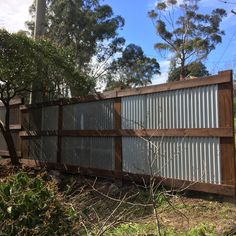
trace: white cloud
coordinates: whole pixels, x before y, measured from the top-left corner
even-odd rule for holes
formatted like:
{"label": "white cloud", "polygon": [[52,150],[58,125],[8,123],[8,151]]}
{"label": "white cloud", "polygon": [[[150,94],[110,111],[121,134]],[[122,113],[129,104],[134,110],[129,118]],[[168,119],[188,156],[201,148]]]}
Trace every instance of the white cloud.
{"label": "white cloud", "polygon": [[11,32],[15,32],[19,30],[24,30],[25,28],[25,24],[24,26],[25,21],[29,20],[30,18],[28,11],[29,10],[29,6],[32,4],[33,0],[11,0],[5,1],[1,0],[0,3],[0,10],[1,8],[0,15],[0,28],[4,28],[9,31]]}
{"label": "white cloud", "polygon": [[166,82],[168,78],[168,74],[169,68],[170,60],[163,60],[159,62],[160,65],[161,75],[157,75],[153,77],[155,78],[152,79],[152,84],[159,84],[164,83]]}

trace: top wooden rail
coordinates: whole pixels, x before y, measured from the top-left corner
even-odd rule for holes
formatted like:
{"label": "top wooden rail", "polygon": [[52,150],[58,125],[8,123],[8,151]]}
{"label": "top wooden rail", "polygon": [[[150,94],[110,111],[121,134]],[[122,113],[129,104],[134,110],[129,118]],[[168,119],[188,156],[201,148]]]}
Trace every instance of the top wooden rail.
{"label": "top wooden rail", "polygon": [[46,106],[69,105],[78,103],[89,102],[100,100],[119,98],[123,97],[148,94],[159,92],[162,92],[176,90],[191,88],[200,87],[209,85],[222,84],[226,83],[231,82],[232,76],[231,78],[232,70],[228,70],[226,71],[222,71],[215,75],[206,77],[202,77],[194,79],[179,81],[174,82],[148,86],[144,87],[127,89],[123,90],[115,90],[102,93],[99,93],[95,95],[90,95],[67,99],[62,99],[55,101],[44,102],[31,105],[22,105],[20,108],[22,111],[33,108],[40,108]]}

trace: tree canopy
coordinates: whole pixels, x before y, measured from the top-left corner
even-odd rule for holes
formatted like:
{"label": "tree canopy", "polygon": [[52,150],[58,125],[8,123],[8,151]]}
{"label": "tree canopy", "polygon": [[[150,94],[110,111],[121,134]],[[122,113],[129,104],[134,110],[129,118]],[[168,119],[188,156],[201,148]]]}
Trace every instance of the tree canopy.
{"label": "tree canopy", "polygon": [[[112,9],[109,5],[101,5],[98,0],[82,0],[72,1],[48,0],[47,5],[46,14],[45,37],[49,38],[60,45],[71,48],[75,54],[74,61],[77,69],[85,78],[86,76],[90,83],[86,91],[82,91],[76,90],[74,86],[72,88],[73,95],[77,95],[86,94],[88,88],[92,90],[95,87],[96,81],[94,81],[93,73],[99,74],[98,72],[94,72],[94,68],[91,62],[101,49],[101,46],[105,45],[110,47],[109,51],[116,54],[116,46],[117,40],[115,40],[118,35],[117,30],[123,27],[124,23],[124,19],[120,16],[114,16]],[[32,21],[27,23],[29,29],[31,30],[31,34],[33,33],[34,25]],[[30,9],[31,16],[35,16],[35,4],[33,4]],[[104,58],[100,58],[100,63],[101,61]]]}
{"label": "tree canopy", "polygon": [[180,79],[183,79],[185,75],[185,66],[193,62],[198,62],[207,57],[210,52],[215,49],[216,45],[221,42],[222,38],[220,37],[225,33],[220,28],[221,19],[227,15],[224,9],[215,9],[209,14],[203,14],[199,12],[198,2],[201,0],[184,0],[182,4],[178,4],[178,1],[174,0],[167,0],[165,1],[158,2],[155,9],[149,12],[149,15],[156,26],[156,32],[160,40],[161,41],[155,44],[155,48],[161,51],[169,50],[172,54],[172,60],[175,60],[180,68]]}
{"label": "tree canopy", "polygon": [[[205,65],[201,62],[193,62],[185,66],[184,71],[184,76],[185,78],[198,77],[208,76],[210,75]],[[176,65],[175,61],[171,61],[170,66],[169,72],[168,75],[168,82],[177,81],[179,80],[180,71],[180,67],[176,67]]]}
{"label": "tree canopy", "polygon": [[107,75],[107,85],[106,89],[109,90],[118,87],[122,89],[134,87],[139,86],[145,86],[151,83],[152,76],[156,74],[160,74],[160,68],[158,63],[155,58],[150,58],[145,55],[141,47],[134,44],[129,44],[123,51],[121,57],[116,59],[112,62]]}

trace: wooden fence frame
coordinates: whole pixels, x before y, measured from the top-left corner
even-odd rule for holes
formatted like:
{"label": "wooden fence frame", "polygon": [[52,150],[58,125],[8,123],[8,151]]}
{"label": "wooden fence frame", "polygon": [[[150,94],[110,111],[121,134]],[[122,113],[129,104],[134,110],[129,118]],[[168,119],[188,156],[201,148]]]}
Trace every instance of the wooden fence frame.
{"label": "wooden fence frame", "polygon": [[[19,106],[23,115],[32,109],[41,108],[47,106],[58,106],[58,129],[51,131],[47,130],[27,131],[20,131],[20,138],[25,139],[42,136],[57,136],[57,163],[46,163],[51,167],[62,169],[69,171],[92,175],[118,178],[123,179],[140,179],[140,176],[148,180],[148,176],[138,175],[122,172],[122,137],[138,137],[143,136],[148,137],[153,136],[161,136],[176,137],[180,136],[195,137],[220,137],[220,142],[221,170],[222,184],[219,185],[199,182],[193,183],[189,181],[174,179],[157,177],[157,180],[161,180],[165,185],[176,188],[187,188],[193,190],[217,194],[232,197],[236,197],[236,172],[235,149],[234,133],[233,110],[233,93],[232,70],[219,72],[217,75],[189,80],[174,82],[170,83],[139,88],[108,92],[92,96],[74,98],[36,104],[27,106],[25,105]],[[129,130],[121,128],[121,98],[127,96],[140,95],[175,90],[189,88],[193,88],[218,84],[219,128],[189,129],[158,129],[160,130],[145,129]],[[65,165],[61,163],[61,144],[63,136],[72,137],[115,137],[115,171],[102,170]],[[63,118],[63,106],[86,102],[90,102],[105,99],[114,99],[114,109],[115,113],[114,120],[114,130],[62,130]],[[24,151],[22,147],[22,156],[24,159]]]}

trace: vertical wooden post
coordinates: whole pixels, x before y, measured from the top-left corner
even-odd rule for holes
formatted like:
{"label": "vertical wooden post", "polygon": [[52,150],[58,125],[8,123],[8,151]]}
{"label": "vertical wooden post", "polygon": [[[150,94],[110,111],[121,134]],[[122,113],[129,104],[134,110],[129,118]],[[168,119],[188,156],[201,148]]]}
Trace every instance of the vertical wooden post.
{"label": "vertical wooden post", "polygon": [[[115,173],[117,177],[122,171],[122,137],[120,136],[116,137],[115,138]],[[121,99],[122,98],[118,97],[116,99],[115,97],[114,108],[114,126],[115,130],[120,130],[121,128]]]}
{"label": "vertical wooden post", "polygon": [[236,173],[235,150],[234,132],[233,111],[233,92],[232,75],[232,71],[224,71],[219,73],[219,76],[228,76],[230,81],[231,82],[220,84],[218,86],[218,90],[219,112],[219,128],[232,128],[232,137],[220,137],[220,145],[221,167],[221,172],[222,184],[233,185],[236,187]]}
{"label": "vertical wooden post", "polygon": [[63,119],[63,105],[61,104],[59,104],[58,109],[58,124],[57,141],[57,164],[61,164],[61,153],[62,139],[62,135]]}

